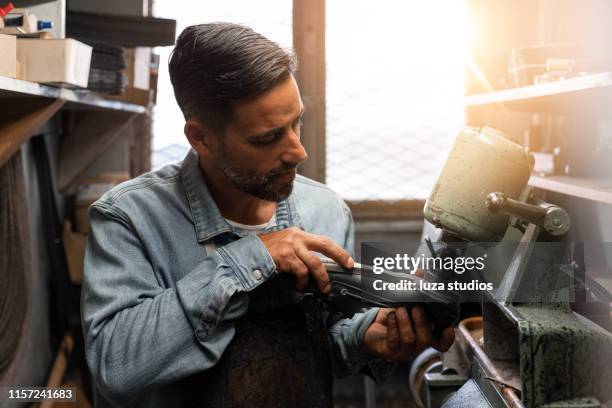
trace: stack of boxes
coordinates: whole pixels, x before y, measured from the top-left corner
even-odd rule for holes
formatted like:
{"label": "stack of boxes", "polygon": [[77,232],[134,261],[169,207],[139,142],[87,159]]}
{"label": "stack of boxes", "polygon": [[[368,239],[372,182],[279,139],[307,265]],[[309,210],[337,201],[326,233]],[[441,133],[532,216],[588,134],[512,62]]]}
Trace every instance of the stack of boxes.
{"label": "stack of boxes", "polygon": [[75,199],[75,206],[74,217],[72,221],[68,220],[65,221],[63,235],[64,243],[70,276],[73,283],[80,284],[83,276],[83,263],[85,252],[86,239],[89,231],[88,212],[88,208],[105,193],[120,183],[129,179],[129,174],[117,172],[110,172],[101,174],[94,178],[81,180],[78,184]]}
{"label": "stack of boxes", "polygon": [[127,82],[126,86],[121,96],[111,98],[131,103],[147,106],[153,102],[156,85],[156,77],[151,73],[156,71],[156,67],[152,62],[154,56],[150,47],[136,47],[134,48],[125,48],[126,67],[125,71]]}
{"label": "stack of boxes", "polygon": [[91,47],[73,39],[49,39],[50,33],[43,31],[52,28],[52,22],[39,20],[25,8],[15,9],[10,3],[0,8],[0,56],[0,75],[7,77],[42,83],[53,83],[79,87],[86,87],[89,74],[91,55]]}
{"label": "stack of boxes", "polygon": [[[105,94],[104,98],[148,106],[153,103],[157,79],[157,60],[150,47],[124,48],[118,45],[112,45],[89,41],[84,38],[78,38],[91,44],[90,45],[72,38],[54,38],[49,29],[54,25],[50,22],[40,21],[27,9],[15,9],[11,3],[4,5],[0,4],[0,79],[3,77],[66,87],[88,88]],[[93,178],[79,181],[76,186],[74,217],[65,222],[63,235],[69,268],[73,283],[80,283],[82,277],[83,259],[86,237],[88,231],[87,208],[106,191],[116,185],[128,179],[130,175],[123,173],[105,173]]]}
{"label": "stack of boxes", "polygon": [[105,64],[93,64],[93,47],[75,39],[54,38],[49,30],[53,27],[52,21],[40,21],[24,7],[16,9],[9,3],[0,8],[0,76],[41,83],[82,88],[89,88],[89,79],[93,77],[91,89],[113,95],[107,98],[147,106],[153,102],[156,85],[156,76],[151,74],[157,71],[151,62],[155,60],[150,47],[123,48],[116,46],[95,44],[103,53],[106,49],[115,49],[119,52],[111,57],[121,60],[114,62],[110,68]]}

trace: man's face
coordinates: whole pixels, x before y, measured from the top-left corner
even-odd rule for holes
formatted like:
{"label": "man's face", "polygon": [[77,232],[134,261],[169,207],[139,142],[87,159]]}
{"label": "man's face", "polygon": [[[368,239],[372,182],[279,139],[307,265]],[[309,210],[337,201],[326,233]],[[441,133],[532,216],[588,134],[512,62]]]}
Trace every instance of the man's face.
{"label": "man's face", "polygon": [[308,158],[300,139],[301,118],[304,110],[295,79],[291,76],[279,85],[251,100],[237,104],[234,109],[233,120],[227,125],[223,135],[215,136],[210,144],[209,158],[225,177],[227,182],[239,190],[265,200],[278,202],[291,194],[297,166]]}

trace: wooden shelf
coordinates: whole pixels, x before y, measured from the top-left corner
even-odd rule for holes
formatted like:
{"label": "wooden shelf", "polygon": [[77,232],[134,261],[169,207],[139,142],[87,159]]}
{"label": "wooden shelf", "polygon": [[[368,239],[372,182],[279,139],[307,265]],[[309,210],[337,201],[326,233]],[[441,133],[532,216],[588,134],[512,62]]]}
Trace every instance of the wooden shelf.
{"label": "wooden shelf", "polygon": [[137,114],[144,114],[147,110],[145,106],[107,99],[100,95],[87,90],[62,88],[9,78],[0,76],[0,110],[4,112],[0,117],[0,167],[46,122],[61,109],[84,110],[80,118],[90,121],[85,131],[81,130],[75,133],[81,136],[75,140],[71,140],[72,151],[66,153],[63,161],[64,167],[71,165],[70,172],[63,171],[61,181],[66,185],[71,181],[100,154],[100,149],[105,148],[118,135],[120,130]]}
{"label": "wooden shelf", "polygon": [[490,106],[496,106],[513,110],[533,112],[566,114],[584,109],[605,116],[612,116],[612,111],[609,107],[612,100],[612,72],[605,72],[580,76],[558,81],[542,84],[466,96],[464,102],[467,107]]}
{"label": "wooden shelf", "polygon": [[539,177],[541,176],[531,176],[529,183],[531,186],[545,190],[556,192],[572,196],[607,204],[612,204],[612,179],[596,179],[561,176]]}
{"label": "wooden shelf", "polygon": [[106,99],[102,96],[94,92],[87,90],[62,88],[0,76],[0,99],[11,98],[37,97],[59,99],[66,101],[67,108],[82,109],[98,109],[111,110],[135,113],[146,113],[145,106]]}

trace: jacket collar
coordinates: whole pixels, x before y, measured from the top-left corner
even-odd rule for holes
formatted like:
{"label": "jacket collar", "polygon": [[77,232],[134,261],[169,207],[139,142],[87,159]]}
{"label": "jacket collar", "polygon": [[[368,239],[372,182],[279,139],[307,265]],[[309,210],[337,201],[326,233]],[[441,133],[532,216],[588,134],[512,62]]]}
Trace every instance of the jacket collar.
{"label": "jacket collar", "polygon": [[[227,222],[220,212],[208,189],[200,167],[197,153],[192,148],[181,165],[180,175],[196,232],[198,242],[202,243],[221,234],[230,232],[240,234]],[[278,230],[294,226],[304,229],[303,225],[296,210],[295,194],[292,193],[288,198],[278,203],[276,213],[276,226],[271,230]]]}

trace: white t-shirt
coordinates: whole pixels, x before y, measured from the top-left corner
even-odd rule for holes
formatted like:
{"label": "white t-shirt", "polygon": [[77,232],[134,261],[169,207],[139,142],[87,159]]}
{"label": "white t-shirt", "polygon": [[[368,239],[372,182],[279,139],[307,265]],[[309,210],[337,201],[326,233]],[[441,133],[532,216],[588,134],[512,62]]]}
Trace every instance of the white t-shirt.
{"label": "white t-shirt", "polygon": [[[226,222],[236,229],[247,234],[255,235],[264,232],[268,228],[272,227],[276,225],[276,214],[274,214],[271,219],[267,222],[263,224],[253,225],[249,225],[240,223],[230,220],[226,218]],[[213,239],[206,241],[205,246],[206,253],[209,254],[216,250],[216,246]]]}
{"label": "white t-shirt", "polygon": [[251,225],[243,224],[230,220],[226,218],[226,222],[236,229],[244,231],[245,233],[254,234],[258,234],[264,231],[265,229],[276,225],[276,214],[273,214],[272,218],[267,222],[263,224],[255,225]]}

